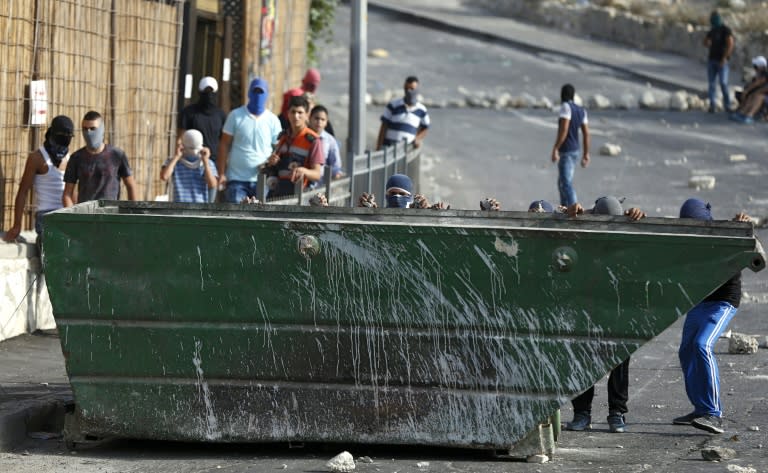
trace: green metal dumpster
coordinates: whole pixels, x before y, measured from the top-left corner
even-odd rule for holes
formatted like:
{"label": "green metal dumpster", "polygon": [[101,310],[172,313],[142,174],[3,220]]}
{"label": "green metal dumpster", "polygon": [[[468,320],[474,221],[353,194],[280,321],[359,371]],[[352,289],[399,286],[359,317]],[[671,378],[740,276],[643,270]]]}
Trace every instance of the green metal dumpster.
{"label": "green metal dumpster", "polygon": [[766,264],[751,224],[650,218],[635,222],[604,216],[568,217],[517,212],[499,212],[207,205],[102,201],[82,204],[47,215],[43,248],[46,277],[82,433],[97,436],[216,442],[307,441],[434,445],[506,450],[517,443],[570,399],[595,382],[742,268],[760,271]]}

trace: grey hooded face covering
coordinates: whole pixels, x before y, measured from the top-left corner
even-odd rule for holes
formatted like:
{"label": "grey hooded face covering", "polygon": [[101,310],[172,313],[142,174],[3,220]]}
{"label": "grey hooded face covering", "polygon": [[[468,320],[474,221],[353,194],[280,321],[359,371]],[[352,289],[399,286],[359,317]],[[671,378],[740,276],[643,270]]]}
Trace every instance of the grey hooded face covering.
{"label": "grey hooded face covering", "polygon": [[83,137],[89,149],[98,149],[103,144],[105,131],[103,121],[97,128],[93,129],[83,129]]}

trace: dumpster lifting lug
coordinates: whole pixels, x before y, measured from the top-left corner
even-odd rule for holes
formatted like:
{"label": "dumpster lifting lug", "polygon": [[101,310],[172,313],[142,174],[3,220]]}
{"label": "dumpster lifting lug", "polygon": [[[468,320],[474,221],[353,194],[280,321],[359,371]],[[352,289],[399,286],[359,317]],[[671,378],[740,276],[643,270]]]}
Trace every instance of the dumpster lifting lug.
{"label": "dumpster lifting lug", "polygon": [[319,241],[315,236],[309,235],[301,235],[298,239],[298,243],[297,247],[298,251],[304,258],[309,259],[315,257],[320,251],[320,245]]}

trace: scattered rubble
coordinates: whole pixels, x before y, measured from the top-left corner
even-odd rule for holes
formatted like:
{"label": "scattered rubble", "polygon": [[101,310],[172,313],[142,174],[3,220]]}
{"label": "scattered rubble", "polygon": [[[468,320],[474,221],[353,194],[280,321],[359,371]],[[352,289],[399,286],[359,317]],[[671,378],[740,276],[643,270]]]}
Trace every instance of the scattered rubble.
{"label": "scattered rubble", "polygon": [[357,461],[361,463],[365,463],[369,464],[373,463],[373,460],[368,456],[362,456],[357,459]]}
{"label": "scattered rubble", "polygon": [[618,156],[622,150],[620,146],[615,144],[607,143],[600,147],[599,154],[605,156]]}
{"label": "scattered rubble", "polygon": [[352,455],[348,451],[344,451],[334,457],[326,463],[326,467],[327,467],[333,472],[345,473],[353,471],[355,468],[355,463]]}
{"label": "scattered rubble", "polygon": [[705,190],[714,189],[716,180],[714,176],[700,175],[692,176],[689,180],[689,187],[694,188],[698,190]]}
{"label": "scattered rubble", "polygon": [[755,426],[757,425],[748,427],[748,430],[751,431],[755,431],[755,432],[760,430],[759,426]]}
{"label": "scattered rubble", "polygon": [[731,354],[755,354],[758,350],[758,342],[755,337],[738,333],[733,333],[729,341],[729,345],[728,352]]}
{"label": "scattered rubble", "polygon": [[417,468],[422,469],[428,468],[430,464],[428,463],[430,462],[422,461],[416,463]]}
{"label": "scattered rubble", "polygon": [[733,154],[729,156],[730,163],[731,162],[742,162],[747,160],[747,156],[744,154]]}
{"label": "scattered rubble", "polygon": [[708,461],[726,461],[732,459],[736,457],[736,451],[726,447],[722,447],[717,446],[713,447],[709,447],[701,449],[701,454],[704,459]]}

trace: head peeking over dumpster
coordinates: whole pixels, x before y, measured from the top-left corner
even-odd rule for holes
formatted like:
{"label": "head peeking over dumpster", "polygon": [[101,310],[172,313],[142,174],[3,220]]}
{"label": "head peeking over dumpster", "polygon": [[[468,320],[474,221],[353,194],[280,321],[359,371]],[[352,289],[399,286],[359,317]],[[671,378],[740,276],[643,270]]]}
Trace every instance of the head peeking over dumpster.
{"label": "head peeking over dumpster", "polygon": [[413,184],[411,179],[407,175],[401,174],[394,174],[386,181],[386,200],[388,208],[409,208],[413,202]]}

